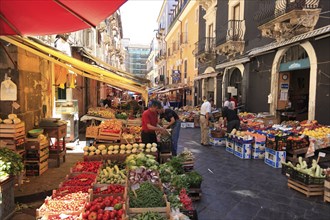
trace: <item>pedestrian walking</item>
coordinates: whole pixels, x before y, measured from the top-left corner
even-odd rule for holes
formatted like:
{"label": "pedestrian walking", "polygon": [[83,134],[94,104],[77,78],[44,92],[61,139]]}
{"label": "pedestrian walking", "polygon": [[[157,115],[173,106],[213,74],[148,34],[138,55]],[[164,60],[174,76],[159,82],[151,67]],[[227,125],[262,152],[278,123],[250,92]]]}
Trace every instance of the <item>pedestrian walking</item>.
{"label": "pedestrian walking", "polygon": [[176,112],[171,109],[164,109],[164,108],[161,110],[160,119],[164,118],[169,124],[164,126],[165,129],[171,129],[171,134],[172,150],[171,148],[172,154],[173,156],[177,156],[178,143],[181,126],[181,121],[176,113]]}
{"label": "pedestrian walking", "polygon": [[141,137],[142,143],[148,144],[149,143],[157,143],[157,140],[156,131],[163,133],[167,131],[162,127],[157,127],[158,121],[158,113],[161,109],[161,105],[160,101],[152,100],[150,104],[150,106],[147,110],[143,112],[142,117],[142,128]]}
{"label": "pedestrian walking", "polygon": [[[227,133],[229,133],[235,128],[237,131],[240,127],[240,120],[235,110],[231,109],[229,105],[229,107],[225,106],[222,110],[222,116],[224,120],[224,124],[227,125]],[[219,122],[220,124],[220,121]]]}
{"label": "pedestrian walking", "polygon": [[210,146],[209,141],[208,134],[209,124],[209,120],[211,112],[211,108],[213,104],[213,99],[211,98],[208,100],[206,100],[206,97],[203,97],[204,102],[201,106],[200,115],[200,119],[201,137],[201,145],[206,146]]}

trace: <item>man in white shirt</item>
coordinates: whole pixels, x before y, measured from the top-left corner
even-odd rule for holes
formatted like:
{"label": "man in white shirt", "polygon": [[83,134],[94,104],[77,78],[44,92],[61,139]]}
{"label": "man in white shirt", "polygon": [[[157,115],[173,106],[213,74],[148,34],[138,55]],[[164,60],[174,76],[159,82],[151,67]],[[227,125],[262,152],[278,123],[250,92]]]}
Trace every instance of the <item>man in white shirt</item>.
{"label": "man in white shirt", "polygon": [[211,112],[211,108],[213,103],[213,99],[211,97],[209,100],[203,99],[205,100],[203,104],[201,106],[200,115],[200,119],[201,137],[201,145],[206,146],[210,146],[209,141],[208,135],[209,123],[209,119]]}

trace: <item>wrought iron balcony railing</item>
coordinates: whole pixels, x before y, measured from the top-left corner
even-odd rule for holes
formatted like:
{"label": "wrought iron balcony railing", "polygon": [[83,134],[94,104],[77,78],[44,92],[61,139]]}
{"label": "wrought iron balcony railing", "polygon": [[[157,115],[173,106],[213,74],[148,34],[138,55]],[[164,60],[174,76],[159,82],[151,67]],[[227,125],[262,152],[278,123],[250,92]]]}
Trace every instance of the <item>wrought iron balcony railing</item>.
{"label": "wrought iron balcony railing", "polygon": [[259,13],[256,14],[255,19],[259,24],[260,25],[264,24],[280,16],[290,12],[294,10],[315,9],[317,9],[319,5],[320,0],[276,0],[274,3],[274,0],[261,0],[259,6]]}
{"label": "wrought iron balcony railing", "polygon": [[196,56],[198,56],[205,53],[205,54],[212,53],[214,52],[215,42],[215,38],[213,37],[205,37],[205,38],[195,43],[195,47],[194,54]]}
{"label": "wrought iron balcony railing", "polygon": [[217,41],[217,46],[225,43],[229,41],[244,41],[244,39],[243,20],[229,20],[228,23],[228,27],[226,36],[218,38]]}

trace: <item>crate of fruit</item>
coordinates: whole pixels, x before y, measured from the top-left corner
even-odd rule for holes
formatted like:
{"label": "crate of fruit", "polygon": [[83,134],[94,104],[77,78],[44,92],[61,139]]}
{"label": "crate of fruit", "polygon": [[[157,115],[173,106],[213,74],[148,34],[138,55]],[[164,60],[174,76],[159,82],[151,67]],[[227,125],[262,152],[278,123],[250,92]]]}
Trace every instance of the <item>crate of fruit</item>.
{"label": "crate of fruit", "polygon": [[112,196],[114,197],[121,196],[125,201],[127,197],[127,189],[126,185],[114,184],[103,184],[97,183],[93,185],[93,191],[92,198],[93,200],[99,197],[103,197],[102,198],[110,196]]}
{"label": "crate of fruit", "polygon": [[309,141],[308,136],[289,136],[287,139],[287,150],[295,150],[309,147]]}

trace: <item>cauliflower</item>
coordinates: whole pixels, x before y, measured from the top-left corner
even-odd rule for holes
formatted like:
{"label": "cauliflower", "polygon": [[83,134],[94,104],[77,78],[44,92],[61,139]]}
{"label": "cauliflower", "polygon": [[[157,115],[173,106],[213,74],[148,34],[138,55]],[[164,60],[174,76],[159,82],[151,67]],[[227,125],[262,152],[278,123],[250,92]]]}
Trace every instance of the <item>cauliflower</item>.
{"label": "cauliflower", "polygon": [[106,155],[107,154],[107,150],[105,149],[101,151],[101,153],[102,155]]}
{"label": "cauliflower", "polygon": [[93,151],[89,153],[89,156],[91,156],[95,155],[95,152]]}
{"label": "cauliflower", "polygon": [[126,146],[125,144],[122,144],[120,147],[121,150],[125,150]]}
{"label": "cauliflower", "polygon": [[83,148],[84,152],[86,152],[90,149],[88,148],[90,147],[86,146]]}
{"label": "cauliflower", "polygon": [[131,150],[126,150],[126,154],[131,154]]}
{"label": "cauliflower", "polygon": [[109,152],[110,151],[114,150],[114,146],[112,145],[111,144],[108,148]]}
{"label": "cauliflower", "polygon": [[138,148],[140,146],[136,143],[134,143],[133,146],[133,148]]}
{"label": "cauliflower", "polygon": [[114,147],[114,150],[118,150],[119,148],[118,144],[117,146],[116,144]]}
{"label": "cauliflower", "polygon": [[135,148],[134,148],[130,151],[133,153],[137,153],[137,149]]}
{"label": "cauliflower", "polygon": [[145,151],[145,152],[150,153],[150,148],[147,148]]}
{"label": "cauliflower", "polygon": [[90,146],[89,149],[89,151],[95,151],[96,149],[96,147],[94,146]]}
{"label": "cauliflower", "polygon": [[144,148],[145,146],[145,144],[144,143],[140,143],[139,146],[140,148]]}
{"label": "cauliflower", "polygon": [[120,153],[121,154],[125,154],[126,151],[124,149],[120,150],[119,154]]}
{"label": "cauliflower", "polygon": [[157,148],[155,147],[153,147],[149,150],[151,150],[151,152],[157,152]]}
{"label": "cauliflower", "polygon": [[146,146],[146,148],[150,149],[152,146],[149,142]]}
{"label": "cauliflower", "polygon": [[113,154],[113,152],[109,150],[107,153],[109,155]]}
{"label": "cauliflower", "polygon": [[157,144],[156,143],[152,143],[152,147],[157,147]]}
{"label": "cauliflower", "polygon": [[98,150],[102,151],[102,150],[106,149],[106,146],[103,144],[102,144],[98,146]]}
{"label": "cauliflower", "polygon": [[98,155],[102,152],[101,151],[97,149],[95,152],[96,155]]}
{"label": "cauliflower", "polygon": [[126,147],[127,150],[131,150],[132,149],[132,145],[131,144],[127,144]]}
{"label": "cauliflower", "polygon": [[89,154],[86,150],[84,153],[84,156],[88,156]]}
{"label": "cauliflower", "polygon": [[114,150],[113,153],[114,154],[118,154],[119,151],[118,150]]}

